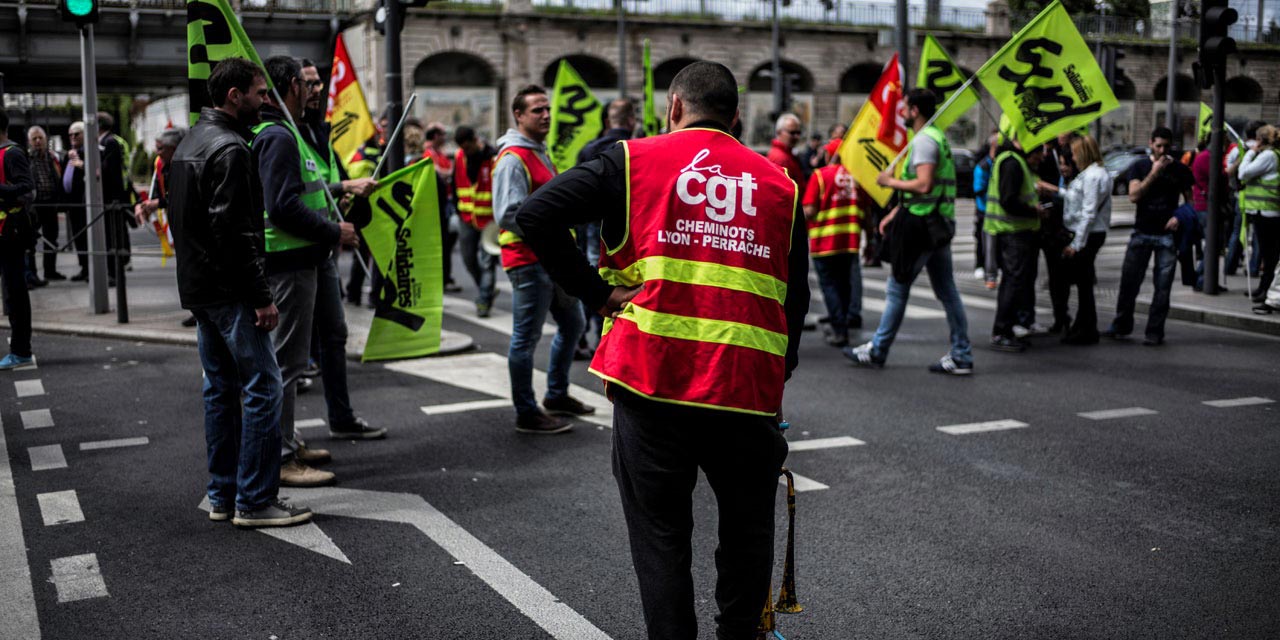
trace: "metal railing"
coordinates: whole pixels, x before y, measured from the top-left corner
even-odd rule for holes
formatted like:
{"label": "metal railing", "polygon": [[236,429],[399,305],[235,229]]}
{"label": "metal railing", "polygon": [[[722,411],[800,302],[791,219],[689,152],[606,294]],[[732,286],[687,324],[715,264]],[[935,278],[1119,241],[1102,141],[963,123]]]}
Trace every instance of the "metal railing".
{"label": "metal railing", "polygon": [[[1170,33],[1170,20],[1168,16],[1153,16],[1148,19],[1094,14],[1075,16],[1073,21],[1080,32],[1086,39],[1096,38],[1146,40],[1168,40]],[[1265,25],[1260,33],[1254,16],[1245,16],[1229,30],[1231,37],[1243,43],[1280,44],[1280,28],[1271,29]],[[1179,40],[1198,40],[1199,20],[1193,17],[1179,19],[1175,26]],[[1015,32],[1032,19],[1035,14],[1019,14],[1011,17],[1011,26]]]}
{"label": "metal railing", "polygon": [[[676,17],[722,21],[747,22],[767,22],[772,20],[772,3],[758,0],[623,0],[626,13],[631,16]],[[797,23],[892,27],[895,21],[895,5],[890,2],[859,2],[852,0],[833,0],[827,4],[813,0],[796,0],[786,7],[779,7],[779,17],[782,22]],[[970,30],[982,30],[986,23],[986,10],[970,8],[943,8],[931,17],[922,5],[909,6],[909,22],[916,27],[936,26]],[[535,10],[550,12],[616,14],[615,0],[532,0]]]}
{"label": "metal railing", "polygon": [[[369,2],[362,0],[231,0],[232,7],[243,13],[327,14],[346,15],[366,9]],[[186,10],[186,0],[99,0],[99,6],[108,9],[122,9],[159,10],[180,12]],[[31,6],[56,6],[59,0],[22,0],[20,3]]]}

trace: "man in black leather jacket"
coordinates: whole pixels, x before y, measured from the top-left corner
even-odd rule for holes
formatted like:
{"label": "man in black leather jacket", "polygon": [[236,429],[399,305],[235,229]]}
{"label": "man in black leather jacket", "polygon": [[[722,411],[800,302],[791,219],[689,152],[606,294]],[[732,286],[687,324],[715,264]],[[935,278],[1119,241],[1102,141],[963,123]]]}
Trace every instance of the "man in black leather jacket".
{"label": "man in black leather jacket", "polygon": [[281,379],[269,333],[279,321],[265,272],[262,191],[247,143],[268,90],[264,72],[255,63],[234,57],[217,64],[207,81],[214,108],[206,108],[173,155],[169,201],[181,304],[197,317],[200,355],[204,372],[205,423],[210,481],[207,488],[211,521],[230,520],[238,526],[284,526],[310,520],[311,510],[293,507],[279,500]]}

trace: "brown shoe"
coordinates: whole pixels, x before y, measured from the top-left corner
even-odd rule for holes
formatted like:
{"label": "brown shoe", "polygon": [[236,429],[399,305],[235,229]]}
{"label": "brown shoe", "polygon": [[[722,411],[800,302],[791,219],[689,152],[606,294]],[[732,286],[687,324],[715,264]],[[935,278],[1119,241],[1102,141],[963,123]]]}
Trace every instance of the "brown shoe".
{"label": "brown shoe", "polygon": [[298,460],[311,465],[327,463],[332,459],[329,451],[324,449],[315,449],[304,446],[299,446],[294,455]]}
{"label": "brown shoe", "polygon": [[316,469],[308,466],[295,457],[281,465],[280,482],[281,486],[308,487],[328,485],[334,482],[335,475],[331,472]]}
{"label": "brown shoe", "polygon": [[525,416],[518,416],[516,423],[516,431],[521,433],[538,434],[558,434],[567,432],[572,429],[572,425],[568,420],[541,412]]}

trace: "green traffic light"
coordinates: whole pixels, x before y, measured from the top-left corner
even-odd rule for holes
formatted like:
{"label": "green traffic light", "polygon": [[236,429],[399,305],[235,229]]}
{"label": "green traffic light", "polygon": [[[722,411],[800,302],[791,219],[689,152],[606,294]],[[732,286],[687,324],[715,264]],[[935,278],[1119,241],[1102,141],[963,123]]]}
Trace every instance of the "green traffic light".
{"label": "green traffic light", "polygon": [[96,0],[65,0],[67,9],[70,14],[77,17],[85,17],[91,14],[94,8]]}

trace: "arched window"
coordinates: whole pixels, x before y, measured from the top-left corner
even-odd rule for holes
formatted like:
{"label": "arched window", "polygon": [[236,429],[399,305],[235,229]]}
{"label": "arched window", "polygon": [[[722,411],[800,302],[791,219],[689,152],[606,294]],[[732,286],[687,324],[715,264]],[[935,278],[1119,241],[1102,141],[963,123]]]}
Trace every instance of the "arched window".
{"label": "arched window", "polygon": [[618,81],[616,68],[610,62],[594,56],[579,54],[574,54],[555,59],[546,68],[543,75],[544,86],[550,91],[554,86],[556,76],[561,60],[566,60],[591,88],[616,88]]}
{"label": "arched window", "polygon": [[[812,74],[803,66],[787,60],[782,60],[780,64],[784,77],[789,79],[792,83],[792,91],[796,93],[812,93],[814,83]],[[772,92],[772,62],[765,62],[755,68],[749,77],[748,90],[752,92]]]}
{"label": "arched window", "polygon": [[[1194,102],[1200,100],[1199,90],[1196,85],[1194,80],[1191,76],[1184,74],[1177,74],[1175,84],[1175,100],[1179,102]],[[1168,75],[1160,79],[1156,84],[1152,99],[1158,101],[1165,101],[1168,84]]]}
{"label": "arched window", "polygon": [[1254,79],[1244,76],[1237,76],[1228,79],[1225,85],[1225,91],[1226,101],[1230,103],[1247,104],[1256,104],[1261,102],[1263,97],[1263,90],[1260,84]]}
{"label": "arched window", "polygon": [[698,61],[696,58],[680,57],[664,61],[654,66],[653,71],[655,91],[669,88],[672,81],[677,73],[688,65]]}
{"label": "arched window", "polygon": [[884,66],[880,63],[866,62],[854,65],[843,73],[840,80],[840,94],[869,94],[882,74]]}
{"label": "arched window", "polygon": [[488,62],[478,56],[461,52],[451,51],[439,53],[429,56],[417,65],[414,72],[414,85],[419,86],[478,87],[492,87],[496,85],[496,74]]}
{"label": "arched window", "polygon": [[474,127],[482,138],[493,140],[500,131],[498,114],[505,111],[498,108],[498,75],[487,61],[473,54],[455,51],[447,51],[431,55],[423,59],[414,69],[414,91],[418,98],[412,114],[423,122],[441,122],[447,127],[450,136],[456,127],[462,125]]}

